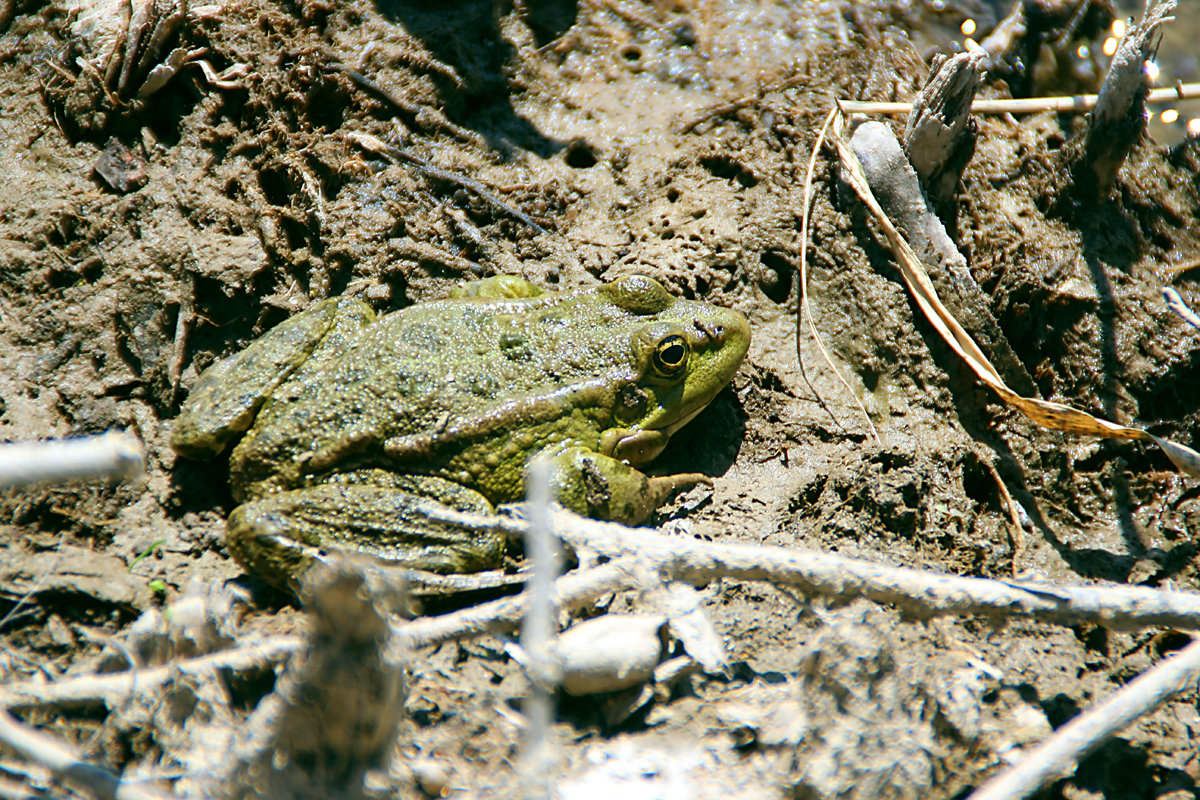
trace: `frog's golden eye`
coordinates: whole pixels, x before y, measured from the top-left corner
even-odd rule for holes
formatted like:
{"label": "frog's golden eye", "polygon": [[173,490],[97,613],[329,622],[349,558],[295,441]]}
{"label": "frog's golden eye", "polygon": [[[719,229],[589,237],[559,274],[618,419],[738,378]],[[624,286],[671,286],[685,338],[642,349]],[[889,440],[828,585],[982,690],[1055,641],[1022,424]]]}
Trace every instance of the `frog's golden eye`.
{"label": "frog's golden eye", "polygon": [[659,372],[666,376],[672,376],[677,374],[686,366],[689,353],[689,347],[683,336],[675,334],[666,336],[656,345],[653,358],[655,366]]}

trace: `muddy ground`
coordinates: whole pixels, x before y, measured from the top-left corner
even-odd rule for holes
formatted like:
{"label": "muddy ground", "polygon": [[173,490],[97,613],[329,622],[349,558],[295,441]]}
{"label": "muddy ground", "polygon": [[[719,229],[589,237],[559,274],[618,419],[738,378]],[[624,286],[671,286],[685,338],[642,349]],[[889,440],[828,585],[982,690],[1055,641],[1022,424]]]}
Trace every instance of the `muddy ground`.
{"label": "muddy ground", "polygon": [[[805,163],[831,99],[909,100],[964,13],[915,3],[629,2],[225,2],[196,6],[166,47],[204,48],[172,81],[145,101],[134,101],[145,70],[118,87],[81,65],[100,46],[72,28],[67,4],[22,1],[0,41],[0,440],[134,429],[147,445],[147,476],[137,483],[39,488],[0,494],[0,683],[93,670],[103,646],[149,607],[176,599],[190,582],[236,582],[253,602],[236,624],[242,633],[301,630],[302,610],[243,574],[222,549],[224,517],[233,506],[222,467],[178,461],[166,444],[179,403],[205,367],[320,297],[351,293],[383,311],[445,295],[460,280],[515,273],[551,290],[647,272],[681,295],[739,308],[751,319],[754,342],[735,383],[675,439],[659,463],[664,471],[703,469],[716,485],[687,492],[651,522],[688,521],[687,536],[815,549],[963,575],[1200,589],[1200,491],[1151,446],[1078,440],[1039,430],[973,379],[916,311],[882,243],[838,182],[829,152],[817,160],[809,286],[816,325],[880,433],[877,441],[807,336],[795,353],[799,224]],[[587,769],[624,774],[621,792],[657,780],[659,797],[959,797],[1028,746],[1186,642],[1178,633],[959,620],[927,625],[866,604],[831,610],[765,585],[721,580],[702,591],[735,666],[727,676],[691,676],[624,723],[606,724],[600,702],[569,700],[559,714],[563,787]],[[1141,143],[1108,199],[1068,197],[1060,153],[1082,120],[1048,114],[979,119],[979,143],[955,203],[956,235],[994,316],[1038,394],[1195,446],[1200,438],[1200,333],[1169,312],[1159,293],[1167,283],[1200,308],[1197,271],[1171,271],[1200,255],[1200,145]],[[418,654],[396,758],[379,785],[421,797],[411,765],[419,754],[441,767],[450,796],[512,796],[523,675],[493,637]],[[1048,793],[1051,798],[1200,797],[1200,696],[1194,686],[1123,732]],[[26,713],[106,767],[172,774],[180,767],[152,725],[128,710],[91,708]],[[1071,54],[1104,35],[1103,9],[982,90],[989,96],[1095,90],[1101,71]],[[94,168],[111,139],[129,148],[115,186]],[[269,678],[234,688],[240,715],[271,687]],[[10,756],[0,751],[0,781],[36,783]],[[1027,514],[1022,537],[1012,529],[1001,482]],[[414,162],[362,147],[364,134],[406,150]]]}

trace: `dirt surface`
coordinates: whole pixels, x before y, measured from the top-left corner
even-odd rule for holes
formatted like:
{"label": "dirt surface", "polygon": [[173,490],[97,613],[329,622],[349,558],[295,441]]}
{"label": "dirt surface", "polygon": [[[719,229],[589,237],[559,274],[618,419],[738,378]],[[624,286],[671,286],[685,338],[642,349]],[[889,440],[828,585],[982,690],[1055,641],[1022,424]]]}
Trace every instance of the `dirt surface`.
{"label": "dirt surface", "polygon": [[[1151,446],[1078,440],[1039,430],[976,381],[917,313],[885,248],[838,180],[829,152],[817,159],[809,285],[816,325],[878,430],[877,441],[808,336],[797,359],[796,313],[803,179],[813,139],[833,99],[905,100],[921,86],[939,38],[966,14],[904,3],[638,2],[220,2],[192,9],[157,58],[178,45],[203,50],[155,95],[134,101],[150,64],[118,85],[86,65],[103,48],[63,3],[24,1],[0,41],[0,440],[134,429],[147,445],[147,476],[138,483],[37,488],[0,494],[0,683],[93,670],[106,640],[195,581],[248,586],[253,604],[236,623],[241,634],[300,630],[302,611],[245,575],[222,551],[224,518],[232,507],[223,467],[178,461],[166,445],[173,416],[202,369],[320,297],[351,293],[383,311],[445,295],[460,280],[511,273],[553,290],[647,272],[680,295],[739,308],[751,319],[755,340],[735,383],[671,443],[660,469],[712,473],[715,488],[689,491],[652,522],[687,521],[683,535],[812,549],[963,575],[1200,589],[1200,491]],[[660,797],[954,797],[1187,641],[1182,635],[1018,622],[999,628],[970,619],[925,625],[865,604],[830,610],[762,584],[719,581],[701,591],[735,666],[728,676],[691,676],[625,722],[606,723],[603,701],[568,699],[559,712],[563,790],[605,774],[614,786],[657,785]],[[1070,198],[1060,153],[1082,120],[1049,114],[979,120],[979,142],[957,198],[955,236],[1005,336],[1041,395],[1192,446],[1200,440],[1200,334],[1166,308],[1159,287],[1169,284],[1200,309],[1197,271],[1171,271],[1200,255],[1200,146],[1141,143],[1108,199]],[[400,743],[384,786],[421,797],[418,763],[437,763],[452,796],[511,796],[524,676],[495,637],[420,652],[414,661]],[[1069,798],[1200,797],[1200,696],[1193,686],[1113,739],[1048,795]],[[177,770],[155,726],[128,711],[91,708],[26,714],[112,769]],[[1037,92],[1094,90],[1100,72],[1046,70],[1047,51],[1037,69]],[[270,688],[270,680],[234,690],[242,715]],[[1023,536],[1014,535],[1001,483],[1027,514]],[[366,136],[405,151],[389,160]],[[982,91],[1004,97],[1014,78]]]}

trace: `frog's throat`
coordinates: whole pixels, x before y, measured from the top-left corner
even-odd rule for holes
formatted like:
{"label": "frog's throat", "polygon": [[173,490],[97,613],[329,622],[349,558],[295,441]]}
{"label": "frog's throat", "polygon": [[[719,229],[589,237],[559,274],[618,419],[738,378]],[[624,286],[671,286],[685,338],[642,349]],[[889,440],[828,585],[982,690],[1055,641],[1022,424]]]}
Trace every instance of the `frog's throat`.
{"label": "frog's throat", "polygon": [[669,437],[692,421],[697,416],[708,406],[712,398],[699,405],[679,418],[660,429],[665,436]]}

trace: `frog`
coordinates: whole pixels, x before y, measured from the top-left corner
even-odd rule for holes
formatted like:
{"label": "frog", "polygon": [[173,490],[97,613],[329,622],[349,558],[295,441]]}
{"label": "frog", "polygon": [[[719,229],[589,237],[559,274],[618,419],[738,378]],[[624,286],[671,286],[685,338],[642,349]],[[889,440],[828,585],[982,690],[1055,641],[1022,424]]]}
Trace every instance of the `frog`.
{"label": "frog", "polygon": [[250,573],[285,590],[297,591],[308,571],[335,552],[354,553],[405,569],[453,575],[493,569],[504,564],[506,537],[497,531],[454,528],[446,523],[445,509],[483,516],[524,499],[529,464],[544,461],[555,501],[580,515],[634,525],[644,522],[676,490],[712,480],[703,473],[652,475],[643,471],[679,429],[697,416],[732,379],[751,342],[749,323],[739,311],[672,295],[658,280],[634,274],[606,283],[561,291],[544,291],[523,277],[493,276],[462,284],[447,296],[378,315],[366,301],[346,296],[324,299],[273,327],[243,350],[214,363],[201,373],[174,422],[169,445],[181,457],[207,461],[229,451],[229,483],[236,506],[228,516],[225,548]]}

